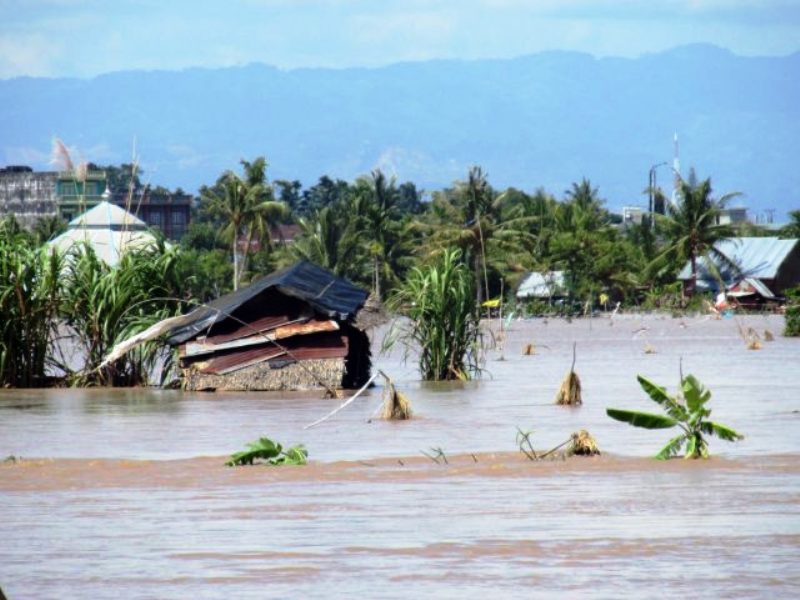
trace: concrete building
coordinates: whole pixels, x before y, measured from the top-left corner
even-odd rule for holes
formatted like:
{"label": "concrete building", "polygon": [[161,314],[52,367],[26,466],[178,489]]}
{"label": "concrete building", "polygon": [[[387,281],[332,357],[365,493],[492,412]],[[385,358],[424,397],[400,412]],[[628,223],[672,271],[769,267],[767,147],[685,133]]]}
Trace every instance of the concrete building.
{"label": "concrete building", "polygon": [[23,227],[30,228],[41,218],[58,216],[69,222],[82,213],[93,208],[103,201],[107,201],[134,214],[152,228],[159,230],[168,238],[177,240],[185,234],[188,228],[193,197],[189,194],[152,191],[148,188],[134,194],[133,199],[125,192],[112,193],[108,188],[106,173],[101,170],[88,170],[79,180],[72,173],[60,172],[35,172],[28,166],[10,166],[0,169],[0,218],[13,214]]}
{"label": "concrete building", "polygon": [[10,166],[0,169],[0,218],[13,214],[23,227],[30,228],[38,220],[44,217],[57,216],[57,187],[58,173],[52,172],[45,172],[35,173],[29,166]]}

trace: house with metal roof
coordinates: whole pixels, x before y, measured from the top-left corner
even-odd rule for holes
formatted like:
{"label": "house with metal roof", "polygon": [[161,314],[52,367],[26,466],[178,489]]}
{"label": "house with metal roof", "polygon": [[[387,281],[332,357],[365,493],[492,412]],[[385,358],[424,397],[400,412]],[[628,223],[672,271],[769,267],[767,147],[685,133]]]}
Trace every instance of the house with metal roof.
{"label": "house with metal roof", "polygon": [[[800,239],[782,239],[775,237],[739,237],[721,241],[715,245],[715,249],[731,260],[737,268],[720,264],[719,259],[709,263],[705,257],[698,260],[697,291],[718,293],[724,290],[727,295],[739,298],[751,296],[763,300],[773,300],[782,296],[786,289],[800,284]],[[678,276],[686,291],[691,283],[691,265],[688,261]]]}
{"label": "house with metal roof", "polygon": [[369,378],[371,365],[369,340],[364,330],[373,325],[360,318],[371,309],[365,308],[368,292],[312,263],[302,261],[261,278],[250,285],[223,296],[172,322],[176,324],[167,331],[167,343],[177,348],[185,388],[192,390],[285,390],[353,388],[363,385]]}

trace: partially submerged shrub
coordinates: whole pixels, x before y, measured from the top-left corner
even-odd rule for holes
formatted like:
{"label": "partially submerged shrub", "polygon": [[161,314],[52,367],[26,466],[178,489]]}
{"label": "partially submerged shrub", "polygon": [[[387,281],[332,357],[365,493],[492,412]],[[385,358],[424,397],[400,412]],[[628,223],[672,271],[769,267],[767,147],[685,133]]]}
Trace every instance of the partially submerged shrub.
{"label": "partially submerged shrub", "polygon": [[282,445],[263,436],[254,442],[248,443],[246,449],[233,455],[225,464],[229,466],[252,465],[258,460],[264,461],[266,464],[274,466],[281,465],[306,465],[308,453],[303,445],[294,446],[284,450]]}
{"label": "partially submerged shrub", "polygon": [[39,387],[47,384],[46,374],[55,364],[55,345],[53,341],[57,335],[58,317],[63,305],[64,282],[60,276],[64,258],[57,251],[44,248],[36,248],[33,239],[21,232],[15,233],[9,222],[4,222],[0,228],[0,386],[25,387]]}
{"label": "partially submerged shrub", "polygon": [[476,344],[479,332],[473,275],[461,259],[461,251],[446,249],[436,264],[412,268],[405,283],[391,300],[391,304],[410,319],[409,323],[400,325],[389,333],[384,343],[385,348],[390,347],[399,339],[409,348],[413,345],[419,352],[419,365],[422,378],[431,381],[462,379],[469,379],[477,370]]}
{"label": "partially submerged shrub", "polygon": [[147,247],[127,250],[116,266],[110,267],[98,258],[91,246],[81,245],[73,246],[66,259],[64,317],[86,362],[83,371],[72,375],[72,383],[79,385],[135,385],[148,383],[148,375],[160,357],[161,346],[155,342],[144,344],[106,368],[97,369],[110,350],[118,343],[179,312],[178,303],[165,299],[177,297],[181,286],[176,269],[177,252],[160,243]]}
{"label": "partially submerged shrub", "polygon": [[685,447],[684,458],[707,458],[709,454],[705,435],[714,435],[728,441],[741,440],[743,436],[726,426],[706,419],[712,412],[705,406],[711,395],[694,376],[688,375],[682,379],[680,394],[673,396],[669,395],[664,388],[639,375],[637,378],[641,386],[651,399],[662,407],[666,415],[610,408],[606,412],[611,418],[647,429],[665,429],[677,426],[682,430],[680,434],[671,439],[654,458],[662,460],[675,456]]}

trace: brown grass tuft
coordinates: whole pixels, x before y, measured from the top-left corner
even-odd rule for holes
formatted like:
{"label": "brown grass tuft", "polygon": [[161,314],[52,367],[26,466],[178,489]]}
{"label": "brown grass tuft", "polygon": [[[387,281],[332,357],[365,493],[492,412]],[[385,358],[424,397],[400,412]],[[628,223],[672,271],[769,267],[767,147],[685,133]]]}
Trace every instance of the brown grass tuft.
{"label": "brown grass tuft", "polygon": [[601,453],[593,436],[587,430],[580,430],[572,434],[570,444],[566,452],[568,456],[576,455],[585,456],[589,456],[600,455]]}
{"label": "brown grass tuft", "polygon": [[387,420],[406,420],[411,418],[412,412],[410,401],[403,393],[397,391],[392,381],[386,376],[386,384],[383,391],[383,404],[382,419]]}

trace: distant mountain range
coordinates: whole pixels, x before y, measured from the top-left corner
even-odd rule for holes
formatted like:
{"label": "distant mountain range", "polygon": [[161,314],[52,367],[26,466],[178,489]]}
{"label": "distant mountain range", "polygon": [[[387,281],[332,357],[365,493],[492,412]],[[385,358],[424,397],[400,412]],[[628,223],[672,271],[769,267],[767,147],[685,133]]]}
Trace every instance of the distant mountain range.
{"label": "distant mountain range", "polygon": [[[101,164],[129,162],[134,139],[148,182],[195,192],[202,183],[212,183],[224,169],[239,167],[238,159],[267,155],[271,179],[297,179],[310,186],[323,174],[350,180],[378,166],[428,190],[442,188],[465,176],[469,165],[481,164],[495,187],[543,188],[559,197],[574,182],[587,176],[612,208],[644,204],[650,166],[672,160],[674,131],[679,134],[682,172],[694,165],[700,177],[711,176],[717,193],[740,191],[746,195],[738,201],[754,214],[774,208],[777,222],[800,202],[800,52],[786,57],[742,57],[709,45],[692,45],[635,59],[603,58],[572,52],[547,52],[513,59],[403,63],[376,69],[301,69],[286,71],[259,64],[221,69],[111,73],[88,80],[31,78],[0,79],[0,163],[46,168],[53,135],[78,148],[86,159]],[[668,165],[657,169],[659,183],[668,188],[672,178]]]}

